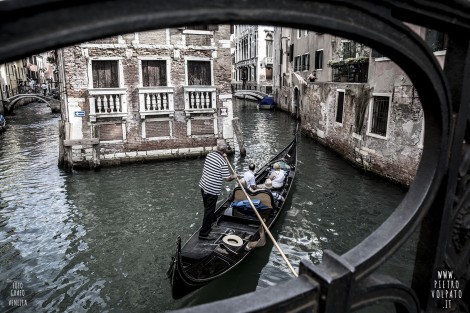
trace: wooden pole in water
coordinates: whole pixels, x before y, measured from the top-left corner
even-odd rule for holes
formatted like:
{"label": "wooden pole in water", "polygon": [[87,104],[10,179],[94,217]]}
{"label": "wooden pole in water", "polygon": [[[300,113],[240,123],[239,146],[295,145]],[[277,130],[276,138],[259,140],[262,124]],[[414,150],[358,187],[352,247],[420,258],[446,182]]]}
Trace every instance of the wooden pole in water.
{"label": "wooden pole in water", "polygon": [[246,156],[246,151],[244,141],[239,122],[239,119],[237,118],[233,118],[232,123],[235,133],[240,149],[240,154],[242,157]]}
{"label": "wooden pole in water", "polygon": [[[250,198],[242,184],[241,184],[239,179],[237,175],[237,181],[239,184],[246,198],[249,202],[252,209],[256,215],[262,225],[262,226],[272,241],[278,251],[296,278],[297,277],[299,277],[297,273],[290,263],[282,250],[272,235],[266,224],[264,222],[262,218],[259,214]],[[230,168],[233,173],[235,173],[235,172],[231,165],[226,156],[225,155],[225,159]]]}

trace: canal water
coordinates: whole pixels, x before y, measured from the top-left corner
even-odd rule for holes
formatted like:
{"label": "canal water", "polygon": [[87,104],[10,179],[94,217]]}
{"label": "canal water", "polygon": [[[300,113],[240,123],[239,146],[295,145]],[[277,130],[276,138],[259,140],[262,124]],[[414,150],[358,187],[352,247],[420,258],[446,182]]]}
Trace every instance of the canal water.
{"label": "canal water", "polygon": [[[159,312],[208,302],[238,295],[284,282],[292,277],[290,271],[271,243],[257,250],[249,260],[222,278],[180,300],[172,300],[166,274],[177,236],[187,239],[201,224],[203,207],[198,185],[204,158],[103,168],[100,172],[86,171],[67,173],[58,169],[58,115],[50,114],[50,109],[40,102],[17,108],[16,115],[7,117],[9,129],[0,136],[0,311],[31,312]],[[272,232],[295,268],[302,258],[318,264],[326,248],[342,254],[361,241],[385,220],[405,195],[406,191],[380,178],[362,173],[335,154],[301,135],[298,155],[299,165],[292,196],[285,211]],[[242,159],[237,152],[230,158],[238,172],[246,171],[249,161],[261,166],[293,138],[297,122],[282,111],[258,111],[253,103],[234,99],[234,115],[240,118],[248,155]],[[398,275],[405,283],[410,284],[415,245],[410,242],[379,270]],[[227,183],[220,200],[224,198],[235,183]]]}

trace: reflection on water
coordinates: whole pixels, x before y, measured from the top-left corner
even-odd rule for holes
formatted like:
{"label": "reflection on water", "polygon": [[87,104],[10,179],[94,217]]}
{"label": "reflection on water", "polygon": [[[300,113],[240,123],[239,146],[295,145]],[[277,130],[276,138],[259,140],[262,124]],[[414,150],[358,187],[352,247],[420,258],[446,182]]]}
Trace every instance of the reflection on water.
{"label": "reflection on water", "polygon": [[[26,295],[27,305],[21,308],[22,312],[63,312],[90,311],[155,312],[222,299],[280,283],[291,277],[289,269],[271,243],[259,249],[248,261],[220,279],[178,301],[171,300],[166,272],[178,236],[185,240],[199,227],[202,217],[202,204],[198,184],[204,159],[195,159],[105,168],[98,172],[77,172],[69,175],[57,169],[58,149],[58,116],[52,115],[44,103],[18,108],[17,115],[9,118],[10,130],[0,135],[0,280],[0,310],[10,309],[7,299],[13,282],[22,282]],[[295,268],[301,258],[320,263],[323,249],[330,249],[339,254],[344,253],[364,238],[386,218],[404,195],[403,190],[375,177],[364,175],[337,156],[303,136],[300,141],[298,175],[286,210],[272,232]],[[278,111],[258,111],[253,103],[234,100],[235,116],[240,117],[247,153],[242,159],[237,150],[231,158],[238,172],[246,171],[248,162],[254,162],[260,167],[292,139],[297,122],[288,115]],[[413,261],[412,247],[406,249],[389,262],[384,270],[410,273]],[[235,183],[228,183],[221,200]]]}

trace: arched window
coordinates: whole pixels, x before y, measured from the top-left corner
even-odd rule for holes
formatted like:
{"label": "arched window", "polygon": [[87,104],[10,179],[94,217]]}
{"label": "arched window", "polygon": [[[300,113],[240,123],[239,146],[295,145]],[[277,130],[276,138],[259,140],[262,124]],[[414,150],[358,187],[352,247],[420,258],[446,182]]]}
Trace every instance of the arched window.
{"label": "arched window", "polygon": [[273,55],[273,38],[272,34],[268,33],[266,36],[266,56],[268,57],[272,57]]}

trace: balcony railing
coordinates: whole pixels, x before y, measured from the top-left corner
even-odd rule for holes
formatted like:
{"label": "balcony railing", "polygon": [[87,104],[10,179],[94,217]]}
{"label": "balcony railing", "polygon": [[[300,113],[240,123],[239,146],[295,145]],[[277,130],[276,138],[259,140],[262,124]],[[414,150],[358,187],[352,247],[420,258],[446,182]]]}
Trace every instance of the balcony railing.
{"label": "balcony railing", "polygon": [[194,87],[190,87],[184,87],[185,111],[190,114],[191,113],[214,113],[216,109],[216,86],[200,86]]}
{"label": "balcony railing", "polygon": [[352,64],[347,64],[337,65],[333,67],[333,82],[340,82],[361,83],[366,83],[368,79],[368,69],[369,63],[354,63]]}
{"label": "balcony railing", "polygon": [[174,111],[174,91],[173,87],[144,87],[139,89],[139,99],[140,113],[142,117],[149,115],[157,115],[166,114],[173,115]]}
{"label": "balcony railing", "polygon": [[89,89],[90,116],[95,117],[121,117],[127,115],[127,103],[126,88],[104,88],[102,89]]}

